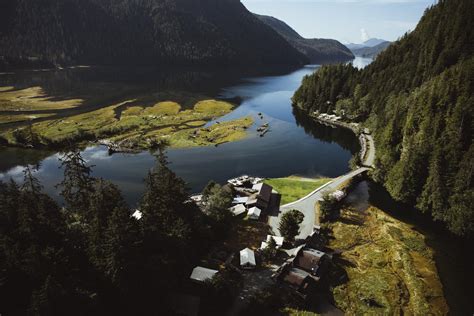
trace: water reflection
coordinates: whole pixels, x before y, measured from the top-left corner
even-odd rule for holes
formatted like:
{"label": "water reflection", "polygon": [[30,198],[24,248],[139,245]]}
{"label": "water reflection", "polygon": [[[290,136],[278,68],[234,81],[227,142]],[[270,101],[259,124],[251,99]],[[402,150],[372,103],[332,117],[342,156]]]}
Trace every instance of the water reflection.
{"label": "water reflection", "polygon": [[[200,191],[212,179],[221,182],[244,173],[265,177],[280,177],[292,175],[336,177],[349,171],[348,162],[354,152],[359,149],[357,139],[351,132],[312,123],[293,113],[290,99],[304,76],[315,71],[316,66],[302,68],[286,74],[254,77],[249,78],[241,77],[228,86],[225,82],[214,82],[215,87],[220,87],[211,97],[240,100],[240,104],[233,112],[218,120],[226,120],[249,115],[254,117],[256,124],[249,131],[249,137],[239,142],[229,143],[216,147],[208,147],[177,149],[169,149],[168,154],[172,169],[187,182],[191,192]],[[128,202],[133,206],[139,199],[143,190],[143,179],[154,163],[154,157],[148,152],[132,155],[121,154],[109,156],[105,147],[91,147],[83,150],[83,156],[89,163],[94,165],[94,176],[111,180],[121,188]],[[59,169],[58,154],[51,154],[46,158],[39,156],[38,161],[41,165],[38,175],[48,193],[58,196],[54,185],[61,181],[63,171]],[[20,168],[12,167],[31,162],[35,159],[23,160],[27,152],[19,149],[14,151],[0,151],[0,159],[9,161],[2,167],[9,168],[8,172],[0,174],[0,180],[12,177],[18,179],[22,177]],[[260,138],[255,131],[262,122],[270,123],[270,132]],[[263,119],[259,118],[258,113],[263,113]]]}

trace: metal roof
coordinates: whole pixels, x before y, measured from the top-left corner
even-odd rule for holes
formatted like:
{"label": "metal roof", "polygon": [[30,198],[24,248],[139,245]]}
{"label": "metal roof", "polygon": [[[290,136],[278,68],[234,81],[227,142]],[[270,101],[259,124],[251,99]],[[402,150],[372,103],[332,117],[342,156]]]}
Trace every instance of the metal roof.
{"label": "metal roof", "polygon": [[256,265],[255,254],[251,249],[247,248],[246,248],[241,251],[240,252],[240,264],[244,266],[245,265],[251,265],[255,266]]}
{"label": "metal roof", "polygon": [[190,277],[193,280],[202,282],[212,279],[217,272],[218,274],[218,271],[198,266],[194,268]]}

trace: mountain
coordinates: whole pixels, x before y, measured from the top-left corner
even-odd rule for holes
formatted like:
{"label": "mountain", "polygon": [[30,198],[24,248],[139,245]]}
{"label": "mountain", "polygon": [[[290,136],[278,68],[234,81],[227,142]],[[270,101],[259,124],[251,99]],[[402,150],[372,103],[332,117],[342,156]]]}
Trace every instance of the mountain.
{"label": "mountain", "polygon": [[364,47],[355,49],[351,49],[351,50],[355,56],[359,56],[363,57],[374,58],[383,51],[389,46],[390,46],[391,42],[385,41],[373,47]]}
{"label": "mountain", "polygon": [[328,39],[305,39],[288,25],[284,22],[273,17],[255,14],[259,19],[268,25],[281,35],[294,47],[308,58],[311,63],[319,64],[346,61],[350,60],[354,58],[353,54],[346,47],[336,40]]}
{"label": "mountain", "polygon": [[257,18],[242,5],[239,0],[42,0],[10,0],[1,2],[0,7],[0,61],[34,62],[60,65],[67,64],[130,64],[134,65],[169,64],[203,64],[222,65],[245,64],[303,64],[308,60],[271,28]]}
{"label": "mountain", "polygon": [[362,44],[358,44],[350,43],[348,44],[344,44],[348,49],[352,51],[352,50],[357,49],[365,48],[368,47]]}
{"label": "mountain", "polygon": [[474,150],[473,142],[474,130],[473,118],[474,112],[474,31],[474,2],[470,0],[443,0],[427,10],[415,30],[393,43],[368,66],[361,71],[349,65],[324,66],[313,75],[305,78],[302,85],[293,97],[295,107],[308,114],[316,111],[346,113],[348,120],[360,122],[374,132],[376,148],[376,167],[373,173],[373,178],[384,185],[394,198],[432,216],[433,220],[442,221],[453,232],[459,235],[472,235],[474,231]]}
{"label": "mountain", "polygon": [[372,38],[362,43],[363,46],[370,47],[374,47],[381,44],[388,41],[386,41],[386,40],[374,38]]}

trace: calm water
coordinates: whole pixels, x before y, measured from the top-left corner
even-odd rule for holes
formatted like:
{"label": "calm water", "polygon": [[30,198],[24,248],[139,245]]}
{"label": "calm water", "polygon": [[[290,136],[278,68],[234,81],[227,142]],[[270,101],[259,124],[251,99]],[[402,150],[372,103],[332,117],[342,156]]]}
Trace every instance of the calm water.
{"label": "calm water", "polygon": [[351,62],[353,66],[357,68],[362,69],[369,65],[369,64],[373,62],[373,60],[372,58],[368,58],[356,56]]}
{"label": "calm water", "polygon": [[[223,182],[232,177],[247,174],[265,177],[281,177],[291,175],[335,177],[348,172],[348,160],[359,148],[357,140],[351,132],[315,124],[306,120],[297,113],[293,113],[290,99],[304,76],[318,69],[315,65],[291,71],[276,71],[268,76],[259,76],[242,74],[223,76],[208,72],[207,74],[181,75],[181,79],[192,78],[200,78],[193,87],[183,84],[178,80],[167,79],[164,85],[160,80],[148,80],[142,79],[137,85],[137,78],[133,77],[133,89],[129,88],[132,84],[122,82],[114,76],[106,77],[107,84],[98,81],[91,73],[95,70],[83,70],[79,80],[72,75],[69,83],[58,82],[58,85],[69,86],[74,92],[99,83],[107,86],[113,78],[115,84],[126,87],[135,93],[137,89],[143,94],[173,90],[174,95],[196,95],[231,100],[239,105],[233,112],[218,121],[228,120],[248,115],[253,115],[256,123],[250,130],[248,139],[215,147],[206,147],[183,149],[169,149],[168,154],[172,169],[187,182],[191,192],[198,192],[211,180]],[[94,176],[108,179],[119,185],[130,204],[135,205],[143,191],[143,178],[154,163],[154,158],[150,153],[109,155],[104,147],[91,147],[84,150],[82,154],[89,164],[94,165]],[[0,181],[8,178],[21,179],[23,166],[28,163],[41,163],[37,174],[48,193],[57,196],[54,185],[61,181],[62,175],[58,159],[61,154],[17,149],[5,149],[0,152]],[[48,73],[35,75],[35,85],[42,85],[44,80],[53,91],[61,92],[55,84],[55,77]],[[270,122],[270,132],[263,137],[259,137],[254,130],[264,122]],[[94,96],[86,101],[93,105]],[[15,78],[9,78],[11,84],[15,84]],[[258,113],[263,113],[263,121],[258,117]],[[182,85],[177,88],[172,84],[176,82]],[[20,84],[28,86],[27,79]],[[112,96],[117,100],[125,96]]]}

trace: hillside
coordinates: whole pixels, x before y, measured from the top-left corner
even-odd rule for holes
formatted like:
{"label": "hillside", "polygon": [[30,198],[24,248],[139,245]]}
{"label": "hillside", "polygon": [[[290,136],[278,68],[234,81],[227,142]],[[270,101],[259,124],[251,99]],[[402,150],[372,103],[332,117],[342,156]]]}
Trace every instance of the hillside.
{"label": "hillside", "polygon": [[271,27],[286,39],[290,43],[310,60],[311,63],[318,64],[346,61],[350,60],[354,58],[353,54],[346,47],[336,40],[328,39],[305,39],[288,25],[282,21],[270,16],[256,15],[259,19]]}
{"label": "hillside", "polygon": [[354,49],[351,50],[355,56],[367,57],[371,58],[375,58],[389,46],[390,46],[391,42],[386,41],[372,47],[365,47]]}
{"label": "hillside", "polygon": [[349,65],[326,66],[304,80],[302,85],[293,98],[294,104],[308,113],[315,111],[345,113],[348,120],[361,122],[374,131],[377,151],[376,168],[373,175],[375,179],[383,184],[394,198],[407,204],[414,205],[423,212],[430,213],[434,219],[445,222],[449,229],[459,235],[470,235],[474,230],[474,201],[473,178],[474,164],[473,127],[474,93],[474,31],[474,2],[467,0],[444,0],[427,10],[416,29],[388,47],[372,64],[360,71]]}
{"label": "hillside", "polygon": [[215,65],[236,64],[301,64],[306,62],[306,58],[285,41],[282,37],[254,16],[237,0],[136,0],[122,1],[100,0],[46,0],[42,1],[30,0],[13,0],[0,4],[0,63],[27,63],[63,65],[68,64],[122,64],[140,65],[163,64],[211,64]]}

